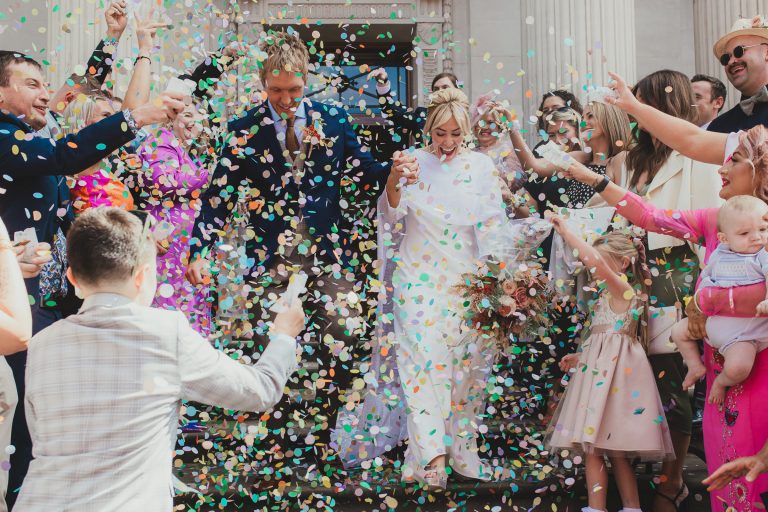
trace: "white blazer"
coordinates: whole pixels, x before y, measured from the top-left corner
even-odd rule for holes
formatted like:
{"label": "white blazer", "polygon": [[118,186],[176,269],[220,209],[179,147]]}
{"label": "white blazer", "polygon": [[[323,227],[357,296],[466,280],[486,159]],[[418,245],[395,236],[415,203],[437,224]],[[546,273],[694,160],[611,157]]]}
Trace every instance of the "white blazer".
{"label": "white blazer", "polygon": [[[722,181],[717,172],[719,167],[715,165],[694,161],[674,150],[668,159],[657,173],[647,189],[644,199],[658,208],[674,210],[691,210],[720,207],[724,202],[719,196],[719,192],[722,186]],[[656,233],[648,233],[649,250],[684,245],[685,241],[677,238]]]}

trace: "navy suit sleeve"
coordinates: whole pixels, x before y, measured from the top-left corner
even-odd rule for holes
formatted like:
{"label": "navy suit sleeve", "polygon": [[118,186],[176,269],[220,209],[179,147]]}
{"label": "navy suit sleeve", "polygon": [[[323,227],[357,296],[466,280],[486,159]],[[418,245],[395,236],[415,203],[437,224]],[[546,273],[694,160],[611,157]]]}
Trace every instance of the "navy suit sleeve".
{"label": "navy suit sleeve", "polygon": [[421,132],[423,125],[420,118],[421,117],[417,111],[408,109],[400,102],[395,99],[393,91],[391,90],[383,95],[377,93],[380,98],[385,98],[385,102],[382,105],[382,111],[394,124],[397,128],[401,128],[412,134]]}
{"label": "navy suit sleeve", "polygon": [[348,117],[342,127],[344,140],[344,154],[347,166],[350,166],[353,172],[361,170],[360,181],[360,187],[364,188],[368,186],[378,187],[381,190],[386,182],[391,168],[391,162],[381,163],[374,160],[369,148],[362,146],[352,126],[352,119]]}
{"label": "navy suit sleeve", "polygon": [[41,176],[77,174],[103,159],[117,149],[133,139],[134,135],[128,127],[123,113],[118,113],[83,129],[76,133],[54,142],[49,138],[36,137],[30,133],[25,133],[12,124],[4,123],[0,129],[0,165],[3,173],[12,176]]}
{"label": "navy suit sleeve", "polygon": [[117,45],[110,45],[110,51],[106,51],[106,41],[102,39],[94,50],[86,65],[87,73],[93,77],[99,84],[103,84],[111,70],[113,61],[113,55],[116,49]]}
{"label": "navy suit sleeve", "polygon": [[[246,174],[244,167],[249,160],[238,158],[236,147],[225,142],[222,150],[210,184],[203,194],[202,199],[201,211],[196,220],[190,241],[190,259],[215,243],[218,237],[217,230],[222,228],[224,222],[234,204],[232,196],[237,189],[237,185],[244,179]],[[235,133],[230,133],[226,139],[231,140]],[[210,224],[214,229],[208,228]],[[228,186],[233,188],[228,190]]]}

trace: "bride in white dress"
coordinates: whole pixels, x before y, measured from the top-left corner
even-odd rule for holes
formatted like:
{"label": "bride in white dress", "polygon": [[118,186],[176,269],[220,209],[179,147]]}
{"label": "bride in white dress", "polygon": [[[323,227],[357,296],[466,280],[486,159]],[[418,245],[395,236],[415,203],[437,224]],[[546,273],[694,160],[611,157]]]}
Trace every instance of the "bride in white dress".
{"label": "bride in white dress", "polygon": [[402,232],[398,249],[387,263],[393,266],[391,299],[393,338],[398,372],[406,404],[408,445],[403,473],[405,481],[415,480],[429,487],[445,487],[447,482],[446,464],[465,477],[486,480],[492,477],[490,469],[481,462],[476,441],[479,410],[491,365],[492,348],[469,340],[463,327],[464,301],[453,288],[460,281],[463,273],[476,271],[478,262],[486,255],[487,234],[507,219],[492,160],[488,156],[467,150],[464,143],[471,133],[467,98],[460,90],[446,89],[432,95],[425,127],[430,145],[414,152],[415,162],[410,176],[394,171],[379,202],[380,214],[384,224],[378,228]]}

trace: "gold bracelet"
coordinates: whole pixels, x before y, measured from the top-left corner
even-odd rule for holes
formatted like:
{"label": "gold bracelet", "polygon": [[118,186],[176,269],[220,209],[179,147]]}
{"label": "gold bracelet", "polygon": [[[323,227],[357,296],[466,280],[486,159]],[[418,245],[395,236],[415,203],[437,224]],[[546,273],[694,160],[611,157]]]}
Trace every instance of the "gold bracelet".
{"label": "gold bracelet", "polygon": [[14,247],[10,240],[0,240],[0,250],[14,250]]}

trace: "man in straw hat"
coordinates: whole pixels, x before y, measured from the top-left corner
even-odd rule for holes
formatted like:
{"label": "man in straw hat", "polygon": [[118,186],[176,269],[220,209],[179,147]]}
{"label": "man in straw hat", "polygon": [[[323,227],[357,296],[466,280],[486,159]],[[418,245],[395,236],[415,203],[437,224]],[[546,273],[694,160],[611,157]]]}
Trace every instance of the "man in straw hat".
{"label": "man in straw hat", "polygon": [[762,16],[756,16],[751,19],[738,19],[729,32],[717,41],[713,49],[716,56],[724,67],[728,79],[733,86],[741,92],[742,96],[740,103],[730,110],[717,118],[709,125],[708,130],[725,133],[748,129],[761,123],[768,125],[768,71],[768,21]]}

